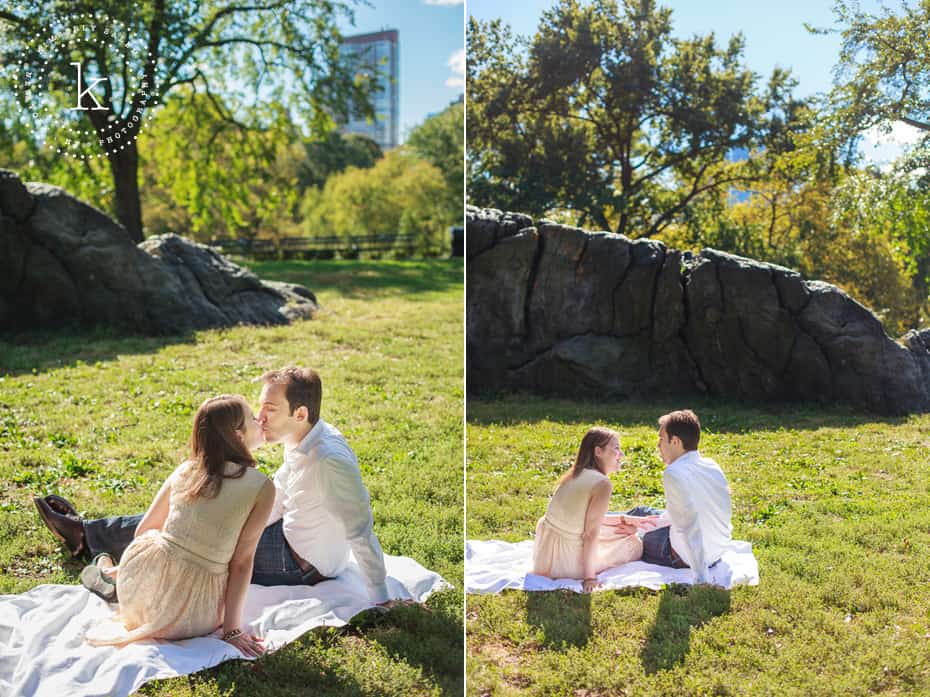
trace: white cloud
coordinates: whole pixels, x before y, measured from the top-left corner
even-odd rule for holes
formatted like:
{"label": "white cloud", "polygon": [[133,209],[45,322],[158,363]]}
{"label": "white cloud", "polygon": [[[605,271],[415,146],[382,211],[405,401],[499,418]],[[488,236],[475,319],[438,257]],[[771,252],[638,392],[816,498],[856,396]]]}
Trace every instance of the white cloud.
{"label": "white cloud", "polygon": [[882,126],[873,126],[863,133],[863,141],[861,145],[861,152],[867,161],[884,169],[890,168],[892,162],[902,155],[908,148],[918,142],[924,134],[923,131],[897,120],[891,125],[889,133],[883,132]]}
{"label": "white cloud", "polygon": [[465,61],[465,53],[464,49],[460,49],[451,55],[447,63],[453,74],[447,78],[445,84],[447,87],[460,88],[464,87]]}
{"label": "white cloud", "polygon": [[442,6],[452,6],[464,4],[464,0],[425,0],[425,4],[429,5]]}

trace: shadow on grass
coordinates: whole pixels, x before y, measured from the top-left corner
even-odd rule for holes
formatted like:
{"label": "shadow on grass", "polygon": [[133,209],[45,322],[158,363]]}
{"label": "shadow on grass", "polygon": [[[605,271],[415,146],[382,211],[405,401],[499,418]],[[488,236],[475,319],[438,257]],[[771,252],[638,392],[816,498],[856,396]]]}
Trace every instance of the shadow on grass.
{"label": "shadow on grass", "polygon": [[662,592],[655,622],[650,630],[640,656],[646,675],[673,668],[683,662],[689,650],[691,631],[713,618],[728,613],[730,608],[730,590],[713,586],[671,586]]}
{"label": "shadow on grass", "polygon": [[[335,670],[324,657],[329,653],[339,650],[338,639],[343,631],[323,627],[314,629],[289,646],[293,648],[268,654],[256,661],[234,661],[221,664],[202,673],[196,674],[197,678],[215,677],[220,694],[248,695],[252,697],[268,697],[287,694],[309,694],[332,695],[342,697],[362,697],[366,692],[361,684],[346,671]],[[322,657],[313,656],[301,648],[300,644],[315,644],[322,652]]]}
{"label": "shadow on grass", "polygon": [[282,281],[304,285],[316,294],[330,292],[352,298],[399,294],[415,294],[446,291],[456,288],[464,289],[464,267],[461,259],[425,259],[410,261],[369,261],[327,260],[249,261],[245,262],[251,270],[264,280]]}
{"label": "shadow on grass", "polygon": [[[312,694],[353,697],[371,694],[370,689],[346,671],[333,668],[343,650],[340,644],[340,637],[352,635],[381,644],[393,659],[421,669],[424,675],[438,684],[442,695],[461,695],[463,691],[463,664],[462,623],[419,606],[393,608],[387,615],[368,610],[354,617],[348,626],[338,629],[317,627],[302,637],[289,649],[267,655],[255,663],[236,662],[223,664],[207,671],[205,675],[214,674],[222,695],[231,689],[237,694],[261,697],[268,695]],[[305,651],[300,645],[315,646],[313,651]],[[299,685],[306,691],[296,690]]]}
{"label": "shadow on grass", "polygon": [[636,399],[621,401],[594,401],[547,398],[525,393],[510,393],[491,396],[469,397],[467,403],[468,421],[477,425],[496,425],[511,426],[550,421],[566,424],[577,423],[580,429],[579,440],[588,427],[601,424],[623,427],[657,427],[658,417],[673,410],[691,408],[699,415],[703,430],[713,433],[746,433],[784,429],[793,430],[813,430],[821,428],[852,427],[867,423],[901,424],[907,420],[907,416],[883,416],[839,405],[746,402],[716,397],[686,395],[677,397],[662,395],[650,400]]}
{"label": "shadow on grass", "polygon": [[390,656],[409,665],[417,667],[440,686],[443,695],[462,695],[464,688],[463,665],[464,659],[463,626],[461,617],[422,605],[394,607],[388,614],[382,615],[370,611],[354,617],[349,627],[382,646]]}
{"label": "shadow on grass", "polygon": [[59,368],[73,366],[79,361],[88,364],[111,360],[122,354],[154,353],[166,346],[194,342],[195,338],[193,333],[161,336],[146,336],[119,329],[98,327],[84,329],[78,328],[25,330],[3,336],[0,340],[0,374],[17,375],[32,373],[40,373]]}
{"label": "shadow on grass", "polygon": [[588,642],[592,634],[591,621],[591,594],[580,594],[568,591],[557,591],[543,593],[535,592],[527,593],[527,623],[543,631],[543,644],[547,649],[564,650],[573,647],[583,648]]}

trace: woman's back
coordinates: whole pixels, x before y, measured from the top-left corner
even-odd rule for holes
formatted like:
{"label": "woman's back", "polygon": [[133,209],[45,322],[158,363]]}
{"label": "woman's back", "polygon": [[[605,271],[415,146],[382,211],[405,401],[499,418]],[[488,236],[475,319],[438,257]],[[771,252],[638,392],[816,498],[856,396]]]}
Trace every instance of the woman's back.
{"label": "woman's back", "polygon": [[173,478],[169,512],[163,528],[164,537],[185,550],[215,565],[226,565],[232,557],[241,531],[255,502],[256,497],[268,478],[255,468],[247,467],[241,477],[228,476],[239,472],[240,466],[233,463],[226,463],[225,477],[217,495],[212,498],[198,496],[187,498],[184,494],[190,475],[189,464],[185,463],[178,469]]}
{"label": "woman's back", "polygon": [[[100,626],[88,634],[89,643],[120,645],[147,638],[180,639],[203,635],[214,631],[223,620],[223,604],[228,576],[228,565],[235,551],[242,530],[260,492],[269,479],[253,467],[248,467],[240,478],[224,477],[217,495],[211,498],[199,495],[188,498],[182,495],[191,473],[186,462],[171,477],[169,511],[162,529],[151,529],[136,538],[127,549],[120,563],[117,581],[117,593],[120,604],[118,622]],[[226,462],[225,474],[237,473],[241,467]]]}
{"label": "woman's back", "polygon": [[[549,503],[546,513],[537,523],[533,560],[533,573],[553,578],[584,578],[584,544],[583,537],[588,509],[595,487],[610,479],[598,470],[587,468],[560,484]],[[641,554],[641,541],[634,535],[619,538],[612,534],[605,537],[598,536],[594,566],[597,571],[640,558]]]}
{"label": "woman's back", "polygon": [[593,488],[601,481],[609,479],[605,475],[596,470],[588,468],[583,470],[576,476],[569,478],[558,487],[547,508],[546,517],[549,523],[566,532],[580,536],[584,530],[585,516]]}

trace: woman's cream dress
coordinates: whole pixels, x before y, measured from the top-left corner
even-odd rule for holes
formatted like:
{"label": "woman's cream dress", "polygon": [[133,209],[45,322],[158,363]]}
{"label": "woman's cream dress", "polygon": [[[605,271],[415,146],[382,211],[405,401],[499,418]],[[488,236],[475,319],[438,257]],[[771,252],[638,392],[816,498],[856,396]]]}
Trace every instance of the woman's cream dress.
{"label": "woman's cream dress", "polygon": [[[584,530],[585,516],[594,486],[607,476],[594,469],[585,469],[559,486],[550,501],[546,514],[538,521],[533,554],[533,573],[551,578],[584,579],[582,534]],[[611,528],[602,528],[602,533],[599,537],[595,566],[597,572],[631,561],[640,559],[642,555],[642,542],[635,534],[618,538]]]}
{"label": "woman's cream dress", "polygon": [[[150,530],[133,540],[121,559],[117,578],[118,614],[111,620],[91,628],[85,638],[93,645],[122,645],[147,638],[180,639],[210,634],[222,624],[229,563],[236,548],[241,531],[267,478],[263,473],[251,467],[239,478],[224,478],[218,496],[212,499],[200,497],[189,501],[179,497],[178,476],[184,476],[188,465],[184,464],[173,474],[168,516],[162,530]],[[226,463],[226,474],[233,474],[239,470],[238,464]]]}

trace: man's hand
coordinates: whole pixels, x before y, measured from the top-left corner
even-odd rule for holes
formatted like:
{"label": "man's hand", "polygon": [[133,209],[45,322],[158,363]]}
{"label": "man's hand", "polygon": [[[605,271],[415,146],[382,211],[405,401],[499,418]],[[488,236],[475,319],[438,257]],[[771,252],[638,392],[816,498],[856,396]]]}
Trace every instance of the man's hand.
{"label": "man's hand", "polygon": [[637,526],[631,523],[621,521],[616,523],[612,523],[606,527],[611,528],[617,537],[626,537],[635,534],[637,530]]}

